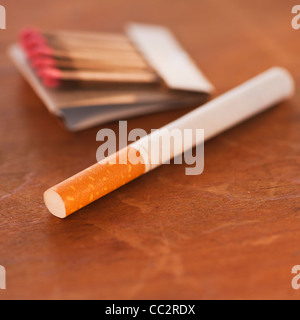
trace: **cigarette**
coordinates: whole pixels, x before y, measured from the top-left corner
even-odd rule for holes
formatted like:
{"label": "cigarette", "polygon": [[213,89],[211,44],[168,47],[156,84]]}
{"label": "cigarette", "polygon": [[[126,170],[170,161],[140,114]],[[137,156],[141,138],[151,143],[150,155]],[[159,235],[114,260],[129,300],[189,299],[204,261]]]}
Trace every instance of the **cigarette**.
{"label": "cigarette", "polygon": [[[142,175],[154,169],[168,160],[161,157],[159,163],[151,161],[151,141],[157,141],[157,134],[175,129],[183,130],[188,129],[204,129],[205,135],[205,141],[240,123],[270,108],[283,100],[291,97],[294,92],[294,82],[288,71],[282,68],[274,67],[189,113],[175,121],[135,142],[124,149],[87,169],[47,190],[44,194],[44,200],[47,208],[55,217],[65,218],[80,209]],[[193,139],[188,145],[176,144],[169,155],[170,160],[199,143],[204,142]],[[133,165],[130,160],[130,154],[135,154],[143,160]],[[128,160],[127,164],[118,160],[122,158]]]}
{"label": "cigarette", "polygon": [[56,68],[48,68],[41,70],[40,75],[43,80],[46,87],[50,87],[54,88],[59,87],[66,81],[92,82],[105,83],[131,83],[142,84],[140,83],[148,84],[159,83],[160,79],[155,73],[151,72],[122,72],[109,72],[93,71],[71,70],[60,70]]}

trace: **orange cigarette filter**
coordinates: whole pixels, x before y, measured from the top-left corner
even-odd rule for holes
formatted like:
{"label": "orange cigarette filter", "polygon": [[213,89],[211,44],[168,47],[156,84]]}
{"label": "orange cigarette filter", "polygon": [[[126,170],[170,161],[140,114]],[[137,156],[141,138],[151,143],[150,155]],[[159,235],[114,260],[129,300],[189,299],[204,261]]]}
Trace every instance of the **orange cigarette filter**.
{"label": "orange cigarette filter", "polygon": [[44,195],[44,200],[47,207],[52,214],[60,218],[65,218],[80,209],[98,199],[113,191],[140,176],[145,173],[145,164],[140,162],[137,164],[132,164],[129,160],[129,155],[135,154],[138,158],[140,152],[131,147],[127,147],[116,154],[109,157],[59,184],[46,191]]}

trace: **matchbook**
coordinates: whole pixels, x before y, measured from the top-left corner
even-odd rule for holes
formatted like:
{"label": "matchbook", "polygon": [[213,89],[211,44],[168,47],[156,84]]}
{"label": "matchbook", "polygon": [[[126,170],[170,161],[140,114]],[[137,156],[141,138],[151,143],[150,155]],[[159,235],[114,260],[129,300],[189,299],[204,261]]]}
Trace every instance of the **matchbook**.
{"label": "matchbook", "polygon": [[[25,51],[20,44],[13,45],[9,50],[9,54],[17,67],[36,93],[42,100],[50,112],[61,119],[67,129],[71,131],[79,131],[97,125],[116,120],[125,120],[131,117],[178,108],[198,106],[205,102],[214,89],[212,85],[168,29],[160,26],[146,25],[133,23],[126,26],[125,35],[148,65],[150,70],[157,75],[158,82],[154,83],[128,83],[103,81],[96,86],[87,84],[83,85],[76,84],[54,88],[46,87],[32,66]],[[61,73],[66,74],[70,71],[63,68]],[[60,57],[56,61],[62,61]],[[78,74],[83,74],[81,70]]]}

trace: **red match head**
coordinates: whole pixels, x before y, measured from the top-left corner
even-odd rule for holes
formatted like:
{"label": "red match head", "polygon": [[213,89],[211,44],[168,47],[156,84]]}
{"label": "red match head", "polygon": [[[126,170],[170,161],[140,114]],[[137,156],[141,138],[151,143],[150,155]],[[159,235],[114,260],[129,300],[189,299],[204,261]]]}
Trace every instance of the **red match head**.
{"label": "red match head", "polygon": [[31,27],[27,27],[27,28],[22,29],[19,34],[19,38],[22,40],[24,40],[28,39],[33,36],[35,36],[41,34],[40,30],[36,28]]}
{"label": "red match head", "polygon": [[53,56],[53,49],[49,46],[45,44],[37,44],[37,45],[31,48],[27,48],[27,54],[29,59],[32,60],[37,59],[35,58],[42,57]]}
{"label": "red match head", "polygon": [[41,70],[40,74],[43,80],[44,85],[47,87],[52,88],[56,88],[60,86],[61,85],[62,75],[60,70],[56,68],[43,68],[45,69]]}
{"label": "red match head", "polygon": [[36,47],[39,46],[48,44],[45,38],[41,36],[35,36],[30,38],[29,38],[20,42],[22,46],[25,50],[31,50]]}
{"label": "red match head", "polygon": [[35,69],[39,69],[50,68],[56,67],[56,60],[51,57],[45,57],[41,56],[40,58],[39,56],[32,60],[32,65]]}

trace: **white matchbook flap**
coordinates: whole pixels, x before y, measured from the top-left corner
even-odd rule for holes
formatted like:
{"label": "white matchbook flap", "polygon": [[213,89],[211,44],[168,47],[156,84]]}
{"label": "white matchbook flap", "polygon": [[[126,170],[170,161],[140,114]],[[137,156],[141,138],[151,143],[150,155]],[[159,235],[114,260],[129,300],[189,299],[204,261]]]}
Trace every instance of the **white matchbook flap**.
{"label": "white matchbook flap", "polygon": [[210,94],[214,90],[213,86],[198,68],[186,52],[177,41],[169,30],[163,27],[143,24],[132,23],[127,26],[126,31],[128,36],[150,65],[152,66],[165,82],[170,89],[191,91],[207,93]]}

